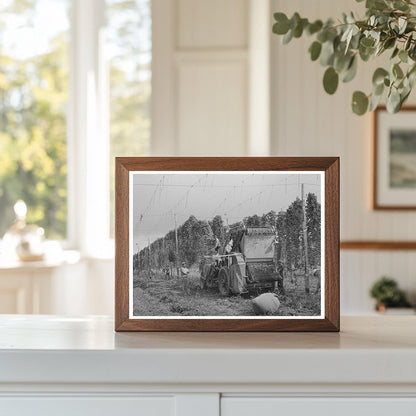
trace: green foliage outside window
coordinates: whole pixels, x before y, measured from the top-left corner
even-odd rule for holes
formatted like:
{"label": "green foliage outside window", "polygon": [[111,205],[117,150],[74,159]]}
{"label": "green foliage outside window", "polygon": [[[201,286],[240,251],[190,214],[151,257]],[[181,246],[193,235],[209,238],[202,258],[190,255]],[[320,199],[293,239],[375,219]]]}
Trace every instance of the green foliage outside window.
{"label": "green foliage outside window", "polygon": [[[65,239],[67,232],[67,130],[69,52],[69,10],[70,0],[5,0],[0,3],[0,239],[14,219],[13,206],[17,199],[23,199],[28,207],[27,221],[45,228],[47,238]],[[114,156],[144,156],[149,153],[151,74],[151,17],[150,0],[106,0],[107,24],[107,51],[109,76],[110,124],[110,178],[109,201],[111,214],[110,233],[113,234],[114,214]],[[25,46],[25,30],[32,30],[32,37],[41,37],[45,30],[52,32],[44,46],[33,50],[29,44]],[[66,23],[66,28],[50,21],[51,6],[59,8],[60,19]],[[23,29],[22,37],[15,36],[15,32],[19,28]],[[49,13],[48,19],[42,18],[46,8]],[[17,52],[10,44],[14,42],[17,46]]]}
{"label": "green foliage outside window", "polygon": [[13,206],[17,199],[23,199],[28,206],[27,221],[44,227],[48,238],[66,238],[67,201],[66,178],[67,174],[66,111],[68,96],[68,46],[67,31],[63,30],[54,36],[47,47],[40,53],[33,55],[28,47],[15,53],[5,48],[6,42],[16,28],[17,24],[29,28],[33,27],[36,2],[15,0],[4,4],[0,9],[0,238],[14,220]]}
{"label": "green foliage outside window", "polygon": [[110,235],[114,236],[114,157],[119,156],[144,156],[149,154],[150,140],[151,57],[151,7],[150,0],[107,0],[107,39],[109,48],[110,82],[110,200]]}

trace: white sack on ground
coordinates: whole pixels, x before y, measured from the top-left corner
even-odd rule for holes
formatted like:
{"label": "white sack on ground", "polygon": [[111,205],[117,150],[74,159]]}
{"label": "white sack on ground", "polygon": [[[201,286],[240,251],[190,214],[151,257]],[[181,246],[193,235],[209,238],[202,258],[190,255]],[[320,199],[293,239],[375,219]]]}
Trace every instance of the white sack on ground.
{"label": "white sack on ground", "polygon": [[269,314],[269,315],[277,313],[280,306],[280,302],[276,294],[270,293],[264,293],[252,300],[254,310],[256,314],[262,314],[264,315]]}

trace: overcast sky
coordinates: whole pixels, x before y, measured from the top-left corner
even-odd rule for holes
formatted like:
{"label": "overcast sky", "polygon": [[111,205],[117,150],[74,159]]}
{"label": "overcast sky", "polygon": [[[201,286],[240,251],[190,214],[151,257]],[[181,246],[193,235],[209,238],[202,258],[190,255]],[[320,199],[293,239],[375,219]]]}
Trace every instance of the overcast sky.
{"label": "overcast sky", "polygon": [[206,173],[142,173],[138,172],[133,174],[133,211],[132,215],[133,229],[133,251],[136,252],[174,228],[174,217],[176,213],[178,226],[185,222],[191,214],[200,220],[210,220],[216,215],[221,215],[225,223],[234,223],[254,214],[261,215],[272,210],[276,211],[285,210],[297,197],[301,198],[301,184],[304,183],[305,194],[314,193],[320,201],[321,195],[321,173],[260,173],[218,173],[214,172]]}

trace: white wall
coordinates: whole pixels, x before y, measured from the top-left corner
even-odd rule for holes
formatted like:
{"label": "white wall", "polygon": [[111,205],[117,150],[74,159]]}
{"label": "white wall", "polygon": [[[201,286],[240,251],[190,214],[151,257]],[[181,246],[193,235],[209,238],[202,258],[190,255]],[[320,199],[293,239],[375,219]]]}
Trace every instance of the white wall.
{"label": "white wall", "polygon": [[[312,40],[308,37],[293,40],[289,45],[281,45],[281,39],[272,35],[272,81],[271,140],[272,154],[282,156],[309,156],[328,155],[341,157],[341,240],[416,240],[416,212],[394,212],[372,211],[370,205],[372,166],[371,139],[372,125],[370,115],[359,117],[352,114],[350,107],[352,92],[357,89],[370,92],[372,71],[378,63],[359,63],[359,76],[349,84],[342,84],[334,96],[327,95],[322,88],[322,79],[324,68],[315,62],[311,62],[307,50]],[[407,252],[363,251],[341,251],[341,309],[343,314],[371,313],[373,303],[368,295],[368,290],[374,280],[386,273],[396,278],[404,289],[416,294],[415,253],[411,251]],[[313,19],[341,16],[344,11],[361,10],[359,15],[363,16],[363,6],[350,0],[272,0],[272,11],[282,11],[289,14],[297,11],[303,16]]]}
{"label": "white wall", "polygon": [[[268,114],[268,90],[269,48],[269,0],[153,0],[153,50],[152,75],[153,79],[152,102],[152,155],[203,156],[242,156],[268,150],[269,127]],[[250,69],[250,56],[256,60],[261,71]],[[261,142],[256,146],[252,146],[253,130]],[[256,103],[256,113],[251,110],[250,103]],[[260,14],[253,13],[253,6]],[[256,27],[253,34],[249,27]]]}

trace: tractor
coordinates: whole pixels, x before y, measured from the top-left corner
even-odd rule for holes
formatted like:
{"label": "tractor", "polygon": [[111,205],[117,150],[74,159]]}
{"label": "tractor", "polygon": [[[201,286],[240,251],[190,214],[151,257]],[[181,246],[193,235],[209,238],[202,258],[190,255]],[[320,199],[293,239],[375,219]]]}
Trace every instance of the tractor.
{"label": "tractor", "polygon": [[222,296],[228,296],[232,294],[243,294],[255,292],[275,291],[282,276],[278,271],[275,252],[275,231],[270,227],[247,227],[240,236],[238,241],[233,245],[234,251],[229,254],[204,256],[200,264],[200,282],[201,288],[218,288],[219,292]]}

